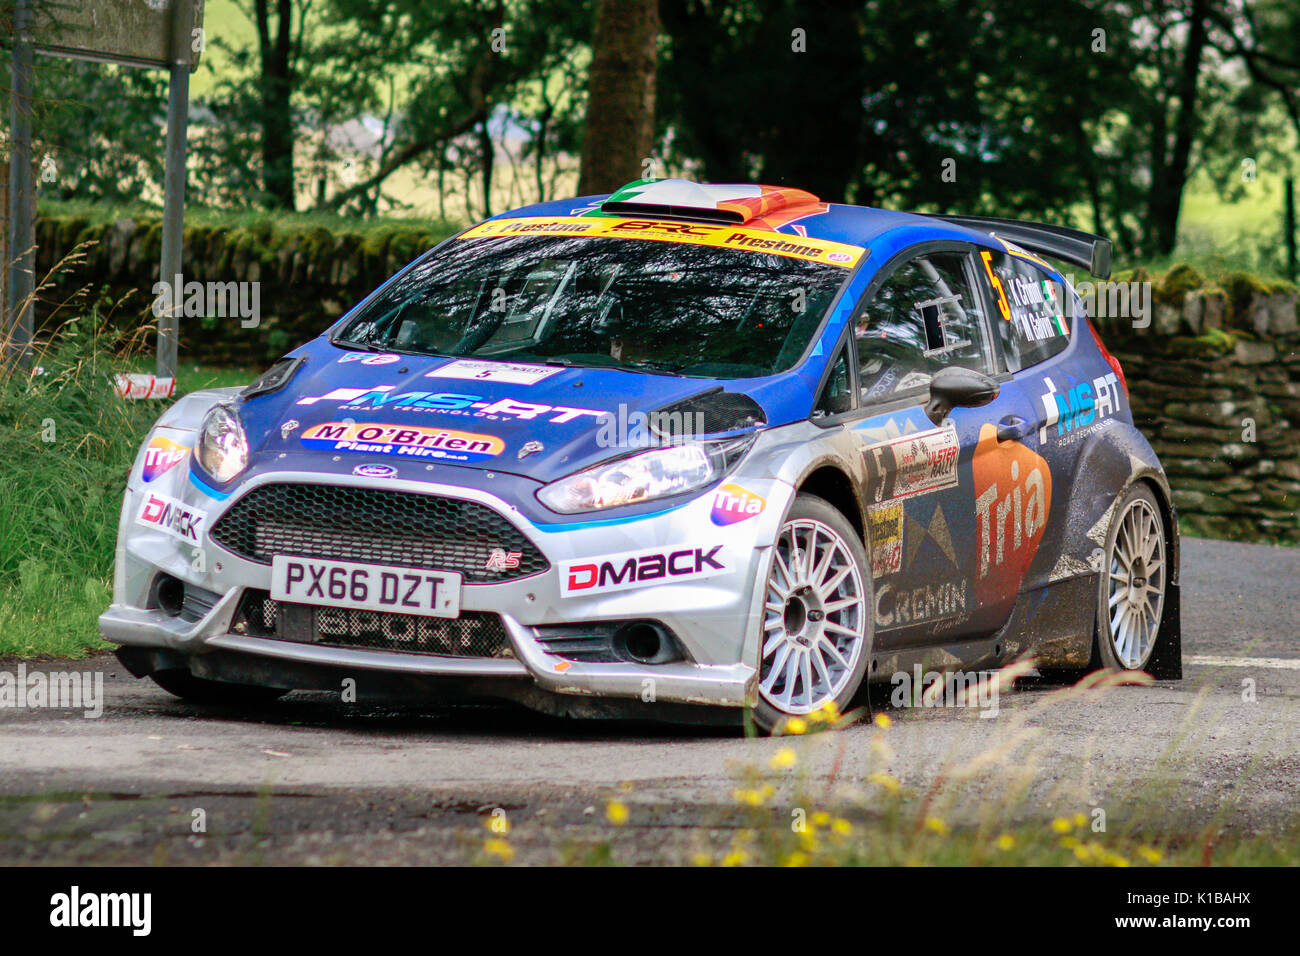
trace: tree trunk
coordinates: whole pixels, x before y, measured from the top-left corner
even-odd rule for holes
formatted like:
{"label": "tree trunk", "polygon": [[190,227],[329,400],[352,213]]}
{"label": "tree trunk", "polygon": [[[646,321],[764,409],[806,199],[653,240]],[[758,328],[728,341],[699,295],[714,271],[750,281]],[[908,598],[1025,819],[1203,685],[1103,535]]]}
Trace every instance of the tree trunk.
{"label": "tree trunk", "polygon": [[262,141],[263,189],[267,207],[292,210],[295,206],[294,179],[294,133],[291,103],[293,76],[291,53],[292,0],[276,0],[277,16],[276,31],[272,37],[268,0],[256,0],[255,6],[261,63]]}
{"label": "tree trunk", "polygon": [[654,143],[655,80],[659,26],[658,0],[596,0],[586,122],[582,150],[579,195],[608,193],[625,183],[642,177]]}
{"label": "tree trunk", "polygon": [[1148,201],[1148,243],[1152,251],[1161,256],[1172,253],[1176,242],[1182,195],[1187,180],[1191,150],[1197,131],[1198,84],[1204,50],[1207,42],[1207,20],[1209,13],[1209,0],[1192,0],[1189,28],[1177,91],[1178,111],[1173,121],[1174,142],[1166,153],[1165,132],[1163,121],[1152,125],[1160,137],[1158,142],[1153,139],[1152,184]]}

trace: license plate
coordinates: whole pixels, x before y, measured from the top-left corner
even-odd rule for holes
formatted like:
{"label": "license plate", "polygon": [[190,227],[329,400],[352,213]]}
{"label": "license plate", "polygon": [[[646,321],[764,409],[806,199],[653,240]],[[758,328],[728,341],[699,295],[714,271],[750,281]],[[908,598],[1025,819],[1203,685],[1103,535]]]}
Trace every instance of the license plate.
{"label": "license plate", "polygon": [[272,562],[271,596],[274,600],[341,608],[389,612],[444,618],[459,617],[462,576],[458,573],[347,562],[317,560],[292,556],[276,555]]}

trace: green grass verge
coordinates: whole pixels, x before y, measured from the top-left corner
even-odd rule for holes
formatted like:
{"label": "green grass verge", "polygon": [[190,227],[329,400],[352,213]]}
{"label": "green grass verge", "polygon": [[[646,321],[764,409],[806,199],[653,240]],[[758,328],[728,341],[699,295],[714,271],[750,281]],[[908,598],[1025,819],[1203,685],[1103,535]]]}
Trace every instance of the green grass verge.
{"label": "green grass verge", "polygon": [[[58,349],[45,349],[34,362],[44,374],[0,373],[0,435],[5,436],[6,454],[0,457],[0,603],[0,656],[44,656],[73,657],[110,647],[98,638],[96,618],[109,604],[118,518],[127,475],[143,436],[166,405],[159,401],[128,401],[116,396],[111,379],[115,371],[152,371],[151,355],[114,356],[97,336],[92,318],[71,323]],[[178,395],[207,387],[247,384],[258,372],[251,369],[223,369],[187,364],[180,369]]]}

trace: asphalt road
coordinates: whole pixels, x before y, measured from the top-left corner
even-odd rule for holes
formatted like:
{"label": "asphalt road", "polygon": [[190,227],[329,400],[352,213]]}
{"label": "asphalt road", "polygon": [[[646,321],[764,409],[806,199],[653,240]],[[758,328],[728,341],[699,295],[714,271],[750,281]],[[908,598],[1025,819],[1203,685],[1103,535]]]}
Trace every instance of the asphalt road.
{"label": "asphalt road", "polygon": [[[520,861],[578,859],[613,832],[616,858],[624,862],[681,862],[699,850],[725,846],[729,832],[745,822],[731,794],[749,768],[763,768],[785,741],[741,738],[734,731],[614,722],[561,721],[507,706],[394,708],[343,704],[325,694],[297,694],[252,711],[215,713],[179,702],[148,681],[135,681],[108,655],[82,662],[28,665],[29,669],[103,671],[107,704],[98,720],[64,709],[0,709],[0,862],[432,863],[474,859],[493,809],[507,812]],[[936,803],[956,826],[994,804],[1012,821],[1104,808],[1113,822],[1184,821],[1193,830],[1211,820],[1244,832],[1282,832],[1300,803],[1300,550],[1187,539],[1183,564],[1185,680],[1086,692],[1032,683],[999,697],[996,718],[972,707],[897,710],[887,731],[864,725],[798,740],[798,768],[768,775],[778,786],[774,812],[787,818],[794,804],[871,813],[868,773],[885,770],[921,792],[938,780]],[[629,822],[615,833],[603,818],[611,797],[630,806]],[[0,660],[0,671],[16,671],[17,662]],[[199,810],[207,832],[192,832]]]}

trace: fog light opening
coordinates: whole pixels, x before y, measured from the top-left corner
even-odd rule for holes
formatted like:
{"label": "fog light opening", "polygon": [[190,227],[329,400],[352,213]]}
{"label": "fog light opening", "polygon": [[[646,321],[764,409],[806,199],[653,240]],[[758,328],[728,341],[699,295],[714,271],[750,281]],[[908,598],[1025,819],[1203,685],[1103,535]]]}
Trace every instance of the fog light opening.
{"label": "fog light opening", "polygon": [[185,585],[181,580],[169,575],[161,575],[155,586],[155,597],[159,608],[169,615],[175,617],[181,614],[185,596]]}
{"label": "fog light opening", "polygon": [[672,636],[663,626],[653,622],[639,621],[623,625],[614,635],[613,645],[617,654],[625,659],[644,664],[657,664],[666,663],[680,658],[680,654]]}

